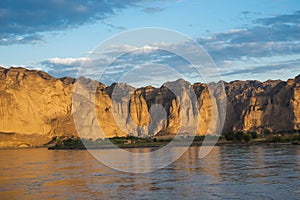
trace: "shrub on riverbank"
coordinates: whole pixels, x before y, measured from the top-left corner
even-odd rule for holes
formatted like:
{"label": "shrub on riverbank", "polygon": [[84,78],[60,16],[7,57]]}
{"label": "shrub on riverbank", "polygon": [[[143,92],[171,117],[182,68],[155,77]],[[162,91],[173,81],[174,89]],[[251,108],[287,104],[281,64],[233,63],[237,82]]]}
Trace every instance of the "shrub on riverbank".
{"label": "shrub on riverbank", "polygon": [[81,138],[68,137],[64,137],[66,138],[60,137],[62,138],[57,138],[55,142],[55,145],[51,147],[48,148],[51,149],[85,149],[85,147],[81,140],[79,139]]}
{"label": "shrub on riverbank", "polygon": [[258,138],[258,134],[255,132],[248,132],[239,131],[235,132],[229,132],[224,134],[224,136],[227,141],[242,142],[250,142],[250,141]]}
{"label": "shrub on riverbank", "polygon": [[298,133],[275,133],[268,131],[263,131],[262,134],[258,134],[255,132],[248,132],[239,131],[235,132],[229,132],[225,134],[224,135],[224,136],[227,141],[240,142],[251,142],[249,141],[258,142],[268,142],[272,143],[287,142],[299,142],[300,140],[300,134]]}
{"label": "shrub on riverbank", "polygon": [[229,132],[224,135],[224,136],[227,141],[242,142],[248,142],[252,139],[256,139],[257,137],[257,133],[253,132],[248,132],[238,131],[236,132]]}
{"label": "shrub on riverbank", "polygon": [[276,134],[278,135],[272,135],[265,138],[266,141],[269,142],[275,143],[284,142],[299,142],[300,140],[300,134],[281,134],[283,135]]}

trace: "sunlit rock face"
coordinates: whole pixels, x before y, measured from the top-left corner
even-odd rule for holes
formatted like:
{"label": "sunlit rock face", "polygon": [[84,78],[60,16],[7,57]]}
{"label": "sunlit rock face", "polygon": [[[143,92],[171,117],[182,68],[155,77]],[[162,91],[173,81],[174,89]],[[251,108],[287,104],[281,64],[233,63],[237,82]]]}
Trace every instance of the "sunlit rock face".
{"label": "sunlit rock face", "polygon": [[292,97],[290,101],[293,115],[293,129],[295,130],[299,130],[300,128],[300,76],[299,76],[294,79],[296,80],[291,80],[291,84],[293,89],[292,90]]}
{"label": "sunlit rock face", "polygon": [[[188,134],[194,132],[198,135],[213,134],[223,125],[216,119],[221,116],[226,116],[223,128],[223,132],[235,130],[254,131],[261,131],[266,129],[272,131],[287,131],[300,129],[300,76],[285,82],[280,80],[263,82],[255,81],[236,81],[228,83],[224,82],[226,94],[222,94],[222,87],[218,84],[207,85],[202,83],[191,84],[181,79],[163,84],[159,89],[149,86],[137,89],[129,85],[123,84],[114,84],[107,86],[98,82],[82,77],[76,80],[68,77],[56,79],[44,72],[20,68],[0,69],[0,147],[13,146],[36,146],[46,144],[55,136],[69,135],[95,139],[99,138],[130,135],[141,136]],[[226,110],[219,107],[220,102],[226,104]]]}
{"label": "sunlit rock face", "polygon": [[[21,68],[14,68],[8,69],[0,68],[0,132],[2,132],[1,136],[0,146],[7,146],[6,140],[9,140],[12,146],[17,145],[21,142],[28,143],[34,145],[41,145],[45,143],[55,135],[63,133],[68,133],[77,134],[74,131],[74,125],[71,113],[72,85],[74,81],[73,79],[56,79],[41,71],[31,71]],[[43,138],[39,136],[43,134]],[[38,137],[33,137],[34,134]]]}

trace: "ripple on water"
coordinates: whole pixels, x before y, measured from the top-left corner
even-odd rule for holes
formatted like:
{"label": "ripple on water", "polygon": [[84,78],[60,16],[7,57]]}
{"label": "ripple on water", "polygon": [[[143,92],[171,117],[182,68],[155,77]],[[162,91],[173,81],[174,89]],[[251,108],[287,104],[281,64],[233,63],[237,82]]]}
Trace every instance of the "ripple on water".
{"label": "ripple on water", "polygon": [[151,173],[137,174],[125,173],[110,169],[97,161],[86,151],[50,151],[43,149],[0,150],[0,199],[118,199],[156,199],[160,198],[167,199],[248,199],[252,198],[261,199],[300,199],[300,146],[264,146],[232,147],[220,146],[213,149],[208,156],[203,159],[199,159],[198,154],[199,148],[191,147],[180,159],[163,169]]}

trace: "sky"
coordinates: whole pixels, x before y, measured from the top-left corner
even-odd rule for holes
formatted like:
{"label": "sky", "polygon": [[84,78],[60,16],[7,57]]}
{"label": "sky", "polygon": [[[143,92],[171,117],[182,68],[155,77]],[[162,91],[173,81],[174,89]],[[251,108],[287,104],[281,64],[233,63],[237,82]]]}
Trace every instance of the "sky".
{"label": "sky", "polygon": [[[68,76],[77,77],[81,75],[95,77],[106,84],[119,81],[130,82],[134,85],[152,84],[157,85],[172,79],[183,78],[191,82],[207,81],[208,75],[215,67],[219,75],[208,80],[217,81],[221,79],[226,81],[254,79],[264,81],[270,79],[277,79],[286,80],[300,74],[300,0],[294,0],[204,0],[157,0],[151,1],[143,0],[139,1],[135,0],[94,0],[51,0],[47,1],[29,0],[1,0],[0,5],[0,65],[5,67],[18,66],[46,71],[53,76],[58,77]],[[181,36],[191,39],[203,49],[202,55],[196,54],[192,47],[180,41]],[[179,55],[175,55],[174,51],[183,53],[190,52],[190,58],[202,64],[200,72],[193,68],[193,63]],[[152,35],[131,30],[142,30],[146,27],[155,27],[166,31],[166,35],[162,36],[163,32],[152,32]],[[135,41],[131,41],[121,36],[126,35]],[[211,59],[210,63],[205,62],[207,56]],[[114,43],[118,37],[123,40]],[[109,41],[111,45],[102,46]],[[173,50],[173,53],[164,49]],[[175,39],[171,42],[173,35]],[[148,37],[153,39],[151,42]]]}

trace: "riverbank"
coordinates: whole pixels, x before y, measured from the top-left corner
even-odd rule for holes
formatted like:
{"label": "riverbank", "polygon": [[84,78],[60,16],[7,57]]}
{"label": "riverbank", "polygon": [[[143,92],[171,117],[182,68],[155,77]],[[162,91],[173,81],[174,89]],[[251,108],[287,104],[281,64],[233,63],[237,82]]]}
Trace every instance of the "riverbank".
{"label": "riverbank", "polygon": [[[279,142],[281,143],[275,142],[253,142],[249,143],[243,142],[218,142],[214,144],[210,143],[205,144],[197,142],[193,142],[190,146],[242,146],[260,146],[281,145],[299,145],[300,147],[300,142]],[[167,145],[169,143],[165,142],[164,143],[150,144],[142,144],[130,145],[124,144],[126,145],[104,145],[91,147],[90,145],[89,149],[109,149],[116,148],[116,146],[119,148],[125,149],[130,148],[150,148],[157,149]],[[30,149],[39,149],[58,150],[84,150],[88,149],[86,147],[70,146],[59,147],[55,145],[51,146],[39,146],[19,147],[1,147],[0,150],[9,150]],[[178,148],[179,147],[181,146],[177,144]]]}
{"label": "riverbank", "polygon": [[119,148],[155,148],[153,149],[161,148],[167,145],[172,141],[172,146],[180,147],[189,146],[222,146],[226,145],[237,146],[243,146],[266,145],[270,145],[274,144],[279,145],[300,145],[300,138],[297,137],[292,140],[282,140],[278,139],[262,138],[252,139],[248,141],[240,140],[227,140],[223,135],[219,138],[210,137],[204,141],[204,137],[195,137],[194,139],[190,138],[184,138],[172,140],[172,138],[166,138],[162,139],[156,138],[140,138],[130,136],[132,137],[117,137],[108,139],[88,140],[82,140],[79,138],[69,138],[61,140],[61,139],[57,140],[54,145],[48,147],[49,150],[73,150],[96,149],[109,149],[118,147]]}
{"label": "riverbank", "polygon": [[[282,134],[284,135],[273,134],[263,137],[262,135],[258,135],[247,133],[231,133],[223,135],[218,138],[214,136],[209,135],[205,137],[201,136],[197,136],[193,139],[188,137],[181,137],[180,139],[176,139],[172,140],[173,138],[164,136],[141,138],[132,136],[124,137],[118,137],[103,139],[92,140],[82,139],[78,137],[67,136],[55,137],[49,142],[43,145],[37,146],[16,146],[0,147],[0,149],[18,149],[41,148],[47,148],[50,150],[73,150],[96,149],[110,149],[118,147],[119,148],[149,148],[158,149],[163,147],[167,145],[172,141],[172,145],[180,147],[187,146],[226,146],[247,146],[270,145],[300,145],[300,134]],[[204,139],[205,138],[205,143],[203,143]]]}

